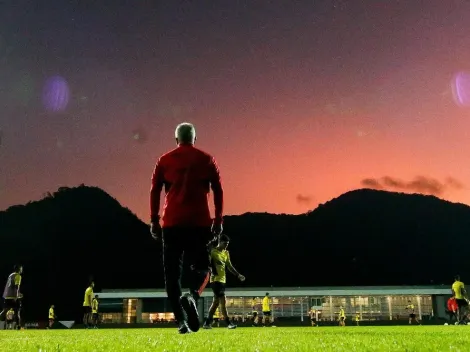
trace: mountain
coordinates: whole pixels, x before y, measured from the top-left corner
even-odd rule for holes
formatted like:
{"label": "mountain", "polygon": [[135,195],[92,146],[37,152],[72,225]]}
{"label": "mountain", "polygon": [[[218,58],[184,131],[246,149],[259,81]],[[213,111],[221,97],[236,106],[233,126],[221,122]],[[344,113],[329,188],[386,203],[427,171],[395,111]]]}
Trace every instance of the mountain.
{"label": "mountain", "polygon": [[59,307],[58,314],[60,318],[72,317],[79,319],[84,293],[90,277],[95,277],[98,291],[102,287],[126,287],[133,288],[145,286],[162,287],[164,283],[160,260],[161,248],[149,235],[148,226],[101,189],[83,186],[75,188],[63,188],[39,201],[12,207],[0,213],[0,235],[3,252],[0,262],[1,281],[5,280],[16,262],[24,265],[23,285],[25,315],[46,318],[47,310],[51,303]]}
{"label": "mountain", "polygon": [[[466,259],[466,250],[470,244],[467,234],[470,224],[470,207],[441,200],[435,197],[363,189],[346,193],[303,215],[278,215],[263,213],[247,213],[242,215],[225,217],[225,231],[232,239],[229,249],[233,263],[248,279],[242,284],[231,276],[228,282],[229,286],[313,286],[450,284],[453,274],[469,271],[470,265]],[[0,274],[5,281],[14,264],[20,262],[25,268],[23,287],[27,317],[44,317],[50,304],[60,307],[60,318],[65,319],[80,319],[82,301],[88,278],[93,275],[99,288],[164,288],[161,260],[161,244],[150,239],[148,226],[101,189],[84,185],[74,188],[63,188],[39,201],[12,207],[0,213],[0,235],[3,252],[0,261]]]}

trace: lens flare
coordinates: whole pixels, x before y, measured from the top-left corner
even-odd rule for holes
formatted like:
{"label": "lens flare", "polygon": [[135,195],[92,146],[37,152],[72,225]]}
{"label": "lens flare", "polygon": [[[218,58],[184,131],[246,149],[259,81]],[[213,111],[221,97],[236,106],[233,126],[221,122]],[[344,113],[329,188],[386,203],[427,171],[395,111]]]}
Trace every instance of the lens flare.
{"label": "lens flare", "polygon": [[65,79],[59,76],[55,76],[48,79],[45,83],[43,91],[43,103],[45,108],[49,111],[55,112],[59,112],[65,110],[68,104],[70,95],[69,87]]}
{"label": "lens flare", "polygon": [[456,74],[452,82],[452,87],[453,97],[456,104],[462,107],[470,107],[470,73],[466,72],[460,72]]}

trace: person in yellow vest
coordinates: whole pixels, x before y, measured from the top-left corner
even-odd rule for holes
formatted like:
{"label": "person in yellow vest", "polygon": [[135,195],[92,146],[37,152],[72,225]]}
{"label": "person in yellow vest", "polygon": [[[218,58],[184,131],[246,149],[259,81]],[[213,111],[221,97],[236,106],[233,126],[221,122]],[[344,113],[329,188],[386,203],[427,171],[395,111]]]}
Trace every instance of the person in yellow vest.
{"label": "person in yellow vest", "polygon": [[358,325],[359,327],[360,317],[360,313],[356,313],[355,319],[357,327]]}
{"label": "person in yellow vest", "polygon": [[56,318],[55,311],[55,306],[53,305],[51,305],[49,309],[49,313],[48,316],[49,320],[49,324],[48,328],[51,329],[54,323]]}
{"label": "person in yellow vest", "polygon": [[217,327],[220,327],[220,319],[221,315],[219,310],[219,306],[215,311],[213,319],[214,321],[217,325]]}
{"label": "person in yellow vest", "polygon": [[83,306],[84,314],[83,318],[83,322],[86,328],[88,329],[91,318],[92,312],[92,307],[93,293],[94,283],[92,280],[89,285],[85,292]]}
{"label": "person in yellow vest", "polygon": [[203,326],[204,329],[211,329],[213,317],[216,310],[220,305],[220,310],[228,329],[235,329],[237,326],[230,321],[227,310],[225,293],[227,270],[235,276],[241,281],[245,281],[245,277],[238,272],[234,267],[231,261],[230,255],[227,249],[231,239],[223,233],[219,238],[217,246],[210,251],[211,265],[211,270],[210,281],[214,296],[213,297],[213,301],[209,310],[208,315]]}
{"label": "person in yellow vest", "polygon": [[264,326],[268,326],[269,325],[273,327],[275,327],[273,324],[273,319],[271,310],[272,302],[268,292],[266,292],[265,296],[262,301],[262,309],[264,320]]}
{"label": "person in yellow vest", "polygon": [[464,284],[460,279],[460,275],[455,275],[455,280],[452,286],[452,291],[456,301],[458,308],[457,314],[458,324],[465,324],[465,321],[467,314],[469,304],[468,303],[467,293]]}
{"label": "person in yellow vest", "polygon": [[316,316],[317,312],[316,311],[312,306],[309,312],[309,316],[311,321],[311,326],[316,326],[316,319],[317,321]]}
{"label": "person in yellow vest", "polygon": [[415,308],[414,303],[413,305],[410,299],[408,302],[408,304],[405,309],[409,312],[409,324],[412,324],[413,319],[417,324],[419,324],[419,322],[416,316],[415,312]]}
{"label": "person in yellow vest", "polygon": [[341,326],[345,326],[345,312],[342,306],[340,307],[339,316],[339,325]]}
{"label": "person in yellow vest", "polygon": [[98,328],[99,316],[99,296],[97,295],[96,294],[92,302],[92,319],[95,330],[96,329]]}
{"label": "person in yellow vest", "polygon": [[7,311],[6,316],[6,322],[5,329],[13,329],[13,324],[15,317],[15,312],[13,308],[11,308]]}
{"label": "person in yellow vest", "polygon": [[17,324],[16,328],[19,329],[22,327],[21,311],[22,307],[22,301],[23,295],[20,291],[20,287],[22,282],[23,266],[21,265],[14,265],[14,272],[10,274],[8,278],[4,289],[3,296],[3,303],[4,301],[3,309],[0,314],[0,321],[4,321],[8,310],[12,309],[15,311],[15,319]]}

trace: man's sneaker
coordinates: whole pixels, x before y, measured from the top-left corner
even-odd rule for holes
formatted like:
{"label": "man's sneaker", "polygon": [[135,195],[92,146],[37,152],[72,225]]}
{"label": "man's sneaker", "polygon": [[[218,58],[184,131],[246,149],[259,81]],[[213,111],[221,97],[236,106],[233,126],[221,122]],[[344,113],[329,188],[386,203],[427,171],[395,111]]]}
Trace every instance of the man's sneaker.
{"label": "man's sneaker", "polygon": [[234,329],[238,326],[236,325],[231,323],[232,324],[230,324],[226,327],[229,329]]}
{"label": "man's sneaker", "polygon": [[203,329],[212,329],[212,326],[209,324],[204,323],[203,325]]}
{"label": "man's sneaker", "polygon": [[183,309],[186,313],[187,317],[187,324],[189,328],[192,332],[196,332],[200,329],[200,324],[198,312],[195,300],[193,298],[189,293],[185,293],[180,299],[180,302]]}
{"label": "man's sneaker", "polygon": [[181,334],[186,334],[191,332],[186,322],[183,322],[179,324],[178,331]]}

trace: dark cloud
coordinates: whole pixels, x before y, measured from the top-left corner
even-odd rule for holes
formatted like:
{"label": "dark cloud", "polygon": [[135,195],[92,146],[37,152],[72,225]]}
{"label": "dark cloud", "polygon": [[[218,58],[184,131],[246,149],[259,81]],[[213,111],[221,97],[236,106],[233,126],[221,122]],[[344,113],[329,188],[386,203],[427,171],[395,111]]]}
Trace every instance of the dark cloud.
{"label": "dark cloud", "polygon": [[369,188],[378,189],[384,189],[394,191],[403,191],[434,195],[441,195],[446,191],[450,189],[461,189],[465,187],[461,182],[454,178],[450,177],[446,178],[443,182],[433,178],[424,176],[416,176],[412,181],[406,181],[390,176],[384,176],[379,179],[373,178],[366,178],[361,181],[361,185]]}
{"label": "dark cloud", "polygon": [[361,181],[361,183],[363,186],[375,189],[381,189],[383,188],[380,183],[377,179],[370,178],[366,178]]}
{"label": "dark cloud", "polygon": [[310,203],[313,199],[313,197],[306,195],[298,194],[296,197],[296,201],[299,203]]}

